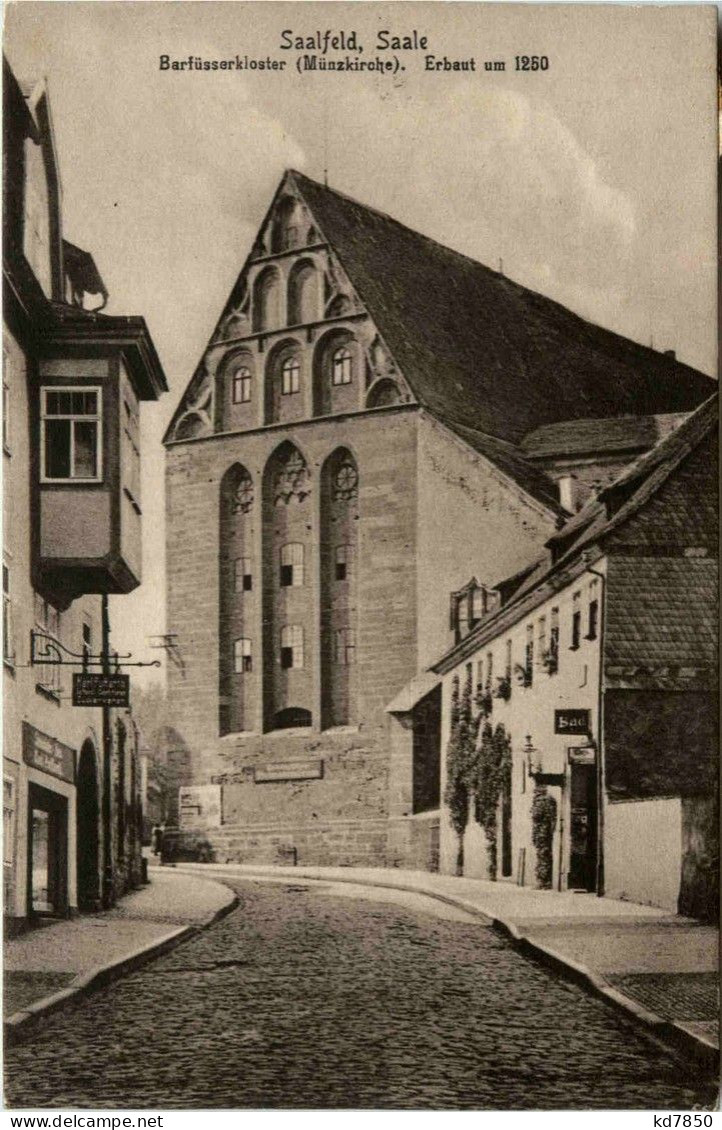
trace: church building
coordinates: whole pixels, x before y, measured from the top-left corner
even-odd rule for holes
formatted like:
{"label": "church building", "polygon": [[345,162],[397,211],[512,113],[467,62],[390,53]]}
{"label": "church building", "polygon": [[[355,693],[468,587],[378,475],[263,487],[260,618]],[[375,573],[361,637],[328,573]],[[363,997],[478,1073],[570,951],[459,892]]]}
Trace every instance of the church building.
{"label": "church building", "polygon": [[[170,705],[175,727],[191,756],[193,784],[181,791],[181,824],[204,828],[220,860],[437,867],[439,850],[441,688],[428,666],[501,599],[495,583],[521,570],[587,495],[655,441],[654,422],[690,412],[711,392],[712,381],[674,359],[590,324],[551,300],[295,171],[286,172],[166,435],[168,629],[176,661],[168,667]],[[632,427],[617,451],[608,421],[642,415],[651,422],[649,439]],[[584,422],[574,432],[589,437],[586,448],[564,456],[564,421]]]}

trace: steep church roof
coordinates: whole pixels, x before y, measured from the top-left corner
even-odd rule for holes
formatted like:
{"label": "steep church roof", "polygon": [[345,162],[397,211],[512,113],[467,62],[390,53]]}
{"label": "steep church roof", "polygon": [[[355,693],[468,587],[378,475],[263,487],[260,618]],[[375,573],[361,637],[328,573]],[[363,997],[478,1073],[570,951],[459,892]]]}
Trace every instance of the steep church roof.
{"label": "steep church roof", "polygon": [[514,282],[491,269],[408,228],[393,219],[295,171],[291,174],[324,237],[335,251],[419,402],[439,417],[514,442],[542,424],[572,419],[690,411],[714,390],[714,381],[691,367],[588,322],[557,303]]}

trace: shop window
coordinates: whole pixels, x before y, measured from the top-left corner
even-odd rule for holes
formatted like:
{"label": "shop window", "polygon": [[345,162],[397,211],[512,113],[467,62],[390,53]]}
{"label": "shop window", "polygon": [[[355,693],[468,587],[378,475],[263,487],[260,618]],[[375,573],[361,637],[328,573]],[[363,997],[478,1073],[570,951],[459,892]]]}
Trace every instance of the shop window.
{"label": "shop window", "polygon": [[236,674],[242,674],[252,672],[252,656],[251,639],[243,637],[234,641],[234,670]]}
{"label": "shop window", "polygon": [[352,380],[353,358],[350,350],[344,346],[335,351],[332,362],[332,384],[336,386],[351,384]]}
{"label": "shop window", "polygon": [[335,662],[340,665],[344,666],[353,665],[355,661],[355,633],[353,629],[349,628],[343,628],[336,631],[335,636]]}
{"label": "shop window", "polygon": [[43,482],[98,481],[102,478],[101,407],[101,389],[43,388],[41,392],[41,477]]}
{"label": "shop window", "polygon": [[280,556],[280,587],[298,587],[304,584],[304,546],[299,543],[289,543],[281,547]]}
{"label": "shop window", "polygon": [[298,625],[287,625],[281,629],[281,667],[285,669],[302,668],[304,664],[303,628]]}
{"label": "shop window", "polygon": [[251,402],[252,380],[251,370],[245,366],[241,366],[232,373],[232,404],[239,404]]}
{"label": "shop window", "polygon": [[240,557],[235,560],[234,565],[234,587],[236,592],[247,592],[252,591],[253,583],[250,558],[246,557]]}

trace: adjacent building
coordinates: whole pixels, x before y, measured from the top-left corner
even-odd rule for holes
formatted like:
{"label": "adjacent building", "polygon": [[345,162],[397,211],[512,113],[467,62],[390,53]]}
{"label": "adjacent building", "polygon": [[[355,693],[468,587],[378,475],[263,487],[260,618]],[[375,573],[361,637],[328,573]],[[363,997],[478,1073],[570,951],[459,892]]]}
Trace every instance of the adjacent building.
{"label": "adjacent building", "polygon": [[108,650],[107,594],[130,592],[141,577],[141,527],[139,415],[141,401],[156,400],[167,384],[143,319],[102,314],[108,295],[93,258],[63,237],[61,186],[46,84],[20,84],[4,63],[3,372],[3,457],[4,907],[12,928],[46,914],[64,915],[112,901],[116,894],[139,880],[140,783],[135,728],[126,711],[70,705],[72,672],[100,669],[99,656]]}
{"label": "adjacent building", "polygon": [[[182,790],[181,822],[208,829],[219,858],[438,866],[440,827],[440,679],[427,671],[445,639],[472,628],[501,598],[495,583],[522,570],[594,486],[594,474],[610,476],[710,393],[712,381],[676,361],[583,321],[566,309],[383,215],[294,171],[286,172],[166,435],[168,632],[175,652],[169,670],[169,702],[178,743],[190,751],[193,781]],[[642,413],[649,425],[615,444],[608,422],[603,452],[593,424]],[[554,428],[566,421],[593,435],[570,458]]]}
{"label": "adjacent building", "polygon": [[[449,789],[441,833],[441,869],[453,874],[462,855],[464,875],[505,879],[526,885],[594,891],[715,920],[718,908],[719,843],[717,706],[718,586],[718,417],[716,394],[583,505],[549,540],[528,569],[500,585],[501,602],[431,668],[442,679],[441,778],[468,790],[468,822],[460,837],[450,818],[455,799]],[[465,690],[471,722],[470,755],[459,760],[455,748],[464,719]]]}

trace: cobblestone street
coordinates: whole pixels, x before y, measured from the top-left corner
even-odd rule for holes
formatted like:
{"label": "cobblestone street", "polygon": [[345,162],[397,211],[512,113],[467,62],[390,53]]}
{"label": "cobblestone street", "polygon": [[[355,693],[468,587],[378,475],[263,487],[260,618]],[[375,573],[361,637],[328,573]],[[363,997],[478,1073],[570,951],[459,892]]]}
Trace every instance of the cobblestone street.
{"label": "cobblestone street", "polygon": [[490,928],[462,912],[408,896],[292,883],[273,884],[233,881],[242,905],[210,929],[107,989],[47,1018],[37,1036],[6,1052],[7,1103],[12,1107],[112,1108],[312,1108],[569,1109],[573,1108],[682,1109],[712,1106],[716,1093],[645,1039],[605,1005],[528,960]]}

